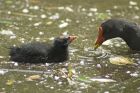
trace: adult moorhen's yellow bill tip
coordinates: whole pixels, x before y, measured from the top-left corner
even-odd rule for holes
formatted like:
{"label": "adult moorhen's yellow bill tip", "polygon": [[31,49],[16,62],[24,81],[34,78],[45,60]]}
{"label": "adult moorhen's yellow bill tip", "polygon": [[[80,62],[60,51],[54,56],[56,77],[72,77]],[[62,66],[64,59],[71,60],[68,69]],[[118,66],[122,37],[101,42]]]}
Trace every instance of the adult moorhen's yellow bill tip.
{"label": "adult moorhen's yellow bill tip", "polygon": [[96,50],[100,45],[99,44],[95,44],[94,46],[94,50]]}

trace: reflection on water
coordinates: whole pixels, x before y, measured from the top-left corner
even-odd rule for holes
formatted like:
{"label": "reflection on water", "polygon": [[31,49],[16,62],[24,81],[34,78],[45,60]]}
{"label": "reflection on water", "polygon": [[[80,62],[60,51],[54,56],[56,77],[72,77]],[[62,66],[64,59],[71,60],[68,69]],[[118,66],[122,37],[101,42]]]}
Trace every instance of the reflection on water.
{"label": "reflection on water", "polygon": [[[140,83],[139,79],[140,67],[139,69],[140,59],[139,60],[140,54],[135,52],[133,53],[131,52],[123,40],[117,38],[112,40],[107,41],[100,47],[95,51],[93,47],[97,34],[97,29],[101,22],[109,18],[123,18],[139,23],[139,0],[132,1],[128,0],[106,0],[104,4],[99,0],[79,0],[75,1],[73,0],[63,0],[59,1],[55,0],[25,0],[21,1],[11,0],[1,0],[0,3],[0,51],[1,49],[0,58],[1,63],[0,66],[0,92],[5,93],[12,93],[10,92],[19,93],[32,93],[34,90],[37,93],[95,93],[140,93],[139,83]],[[64,63],[56,64],[40,64],[36,65],[32,64],[18,64],[14,62],[9,62],[9,58],[8,54],[10,46],[17,46],[23,43],[26,43],[34,41],[46,42],[50,42],[57,36],[64,35],[68,34],[73,34],[78,36],[77,40],[73,43],[69,49],[70,51],[70,60]],[[135,64],[123,65],[116,65],[111,63],[109,58],[120,56],[126,57],[132,59]]]}

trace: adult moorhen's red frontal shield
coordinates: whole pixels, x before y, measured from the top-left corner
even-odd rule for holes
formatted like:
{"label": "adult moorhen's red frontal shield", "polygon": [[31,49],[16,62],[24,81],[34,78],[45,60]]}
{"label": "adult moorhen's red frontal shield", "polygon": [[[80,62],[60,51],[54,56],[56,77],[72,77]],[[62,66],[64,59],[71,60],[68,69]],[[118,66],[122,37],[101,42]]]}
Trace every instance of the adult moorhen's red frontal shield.
{"label": "adult moorhen's red frontal shield", "polygon": [[39,42],[35,42],[21,45],[20,47],[14,47],[10,48],[10,54],[9,52],[10,58],[10,60],[13,61],[21,63],[56,63],[63,62],[67,60],[68,60],[69,55],[68,51],[68,47],[71,42],[76,39],[76,36],[70,36],[66,37],[62,36],[60,37],[58,37],[54,39],[53,44],[48,44]]}
{"label": "adult moorhen's red frontal shield", "polygon": [[98,35],[97,39],[95,43],[95,49],[99,47],[103,42],[109,39],[116,38],[114,37],[119,37],[123,39],[127,44],[130,48],[130,49],[140,51],[140,26],[135,23],[131,22],[121,19],[110,19],[106,21],[101,24],[98,31]]}

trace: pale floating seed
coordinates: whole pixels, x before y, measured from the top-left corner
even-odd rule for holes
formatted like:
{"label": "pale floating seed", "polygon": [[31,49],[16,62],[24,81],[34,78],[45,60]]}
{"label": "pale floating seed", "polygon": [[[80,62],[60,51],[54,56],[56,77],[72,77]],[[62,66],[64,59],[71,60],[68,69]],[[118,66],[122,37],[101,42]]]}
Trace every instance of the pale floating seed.
{"label": "pale floating seed", "polygon": [[61,24],[60,23],[59,28],[64,28],[68,26],[68,24],[69,23],[65,22]]}
{"label": "pale floating seed", "polygon": [[9,14],[11,14],[11,11],[6,12]]}
{"label": "pale floating seed", "polygon": [[80,63],[82,65],[86,64],[85,63],[84,60],[81,60]]}
{"label": "pale floating seed", "polygon": [[44,32],[39,32],[39,35],[44,35]]}
{"label": "pale floating seed", "polygon": [[70,12],[73,12],[73,9],[69,7],[65,7],[66,10]]}
{"label": "pale floating seed", "polygon": [[129,1],[129,4],[132,5],[137,5],[137,2],[131,1]]}
{"label": "pale floating seed", "polygon": [[97,12],[98,9],[96,8],[90,8],[90,11]]}
{"label": "pale floating seed", "polygon": [[46,16],[47,15],[43,14],[41,16],[42,19],[46,18]]}
{"label": "pale floating seed", "polygon": [[34,10],[38,10],[39,8],[39,6],[34,6]]}
{"label": "pale floating seed", "polygon": [[22,12],[24,13],[28,13],[30,11],[27,9],[23,9]]}

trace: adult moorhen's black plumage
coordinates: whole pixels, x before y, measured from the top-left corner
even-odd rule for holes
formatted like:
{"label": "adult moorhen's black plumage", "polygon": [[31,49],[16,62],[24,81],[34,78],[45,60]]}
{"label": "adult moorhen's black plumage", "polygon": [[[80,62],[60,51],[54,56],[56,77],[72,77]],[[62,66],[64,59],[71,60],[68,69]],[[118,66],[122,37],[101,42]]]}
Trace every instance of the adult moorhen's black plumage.
{"label": "adult moorhen's black plumage", "polygon": [[109,39],[116,38],[114,37],[119,37],[123,39],[132,50],[140,51],[140,26],[135,23],[131,22],[121,19],[110,19],[106,21],[101,24],[99,28],[99,34],[97,39],[95,43],[95,49],[99,47],[103,42]]}
{"label": "adult moorhen's black plumage", "polygon": [[21,63],[56,63],[63,62],[67,60],[68,60],[68,45],[77,37],[75,36],[69,36],[67,37],[59,37],[55,38],[54,42],[52,43],[54,44],[49,44],[37,42],[32,43],[24,44],[19,47],[14,47],[10,48],[10,60],[13,61]]}

